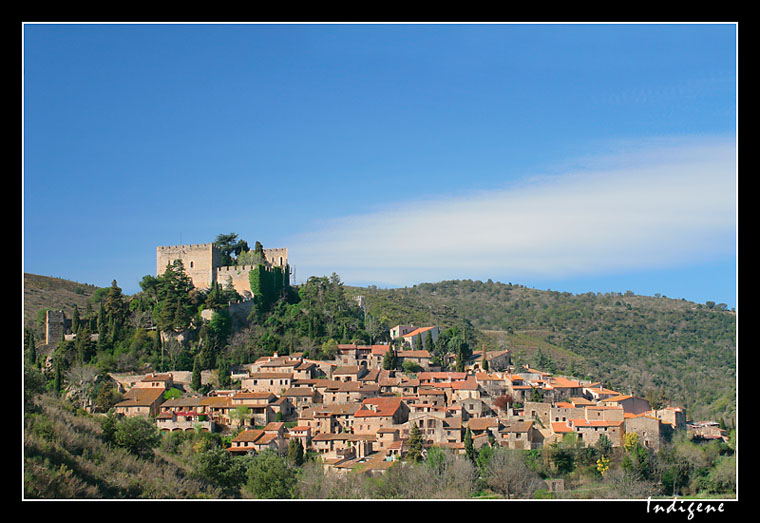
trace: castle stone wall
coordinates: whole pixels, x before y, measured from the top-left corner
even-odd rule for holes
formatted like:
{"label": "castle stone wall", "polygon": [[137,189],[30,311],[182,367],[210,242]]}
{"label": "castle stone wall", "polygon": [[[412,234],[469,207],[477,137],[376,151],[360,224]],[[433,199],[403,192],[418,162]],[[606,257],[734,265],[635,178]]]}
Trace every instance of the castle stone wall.
{"label": "castle stone wall", "polygon": [[192,280],[194,286],[199,289],[210,288],[216,277],[216,268],[220,265],[221,257],[220,250],[211,243],[206,244],[163,246],[157,247],[157,267],[156,274],[161,275],[165,270],[167,266],[177,260],[181,260],[186,273]]}
{"label": "castle stone wall", "polygon": [[249,276],[249,272],[256,267],[252,265],[243,265],[241,266],[224,266],[216,268],[216,281],[225,288],[230,282],[236,291],[245,298],[249,298],[252,296]]}
{"label": "castle stone wall", "polygon": [[[208,289],[215,281],[224,287],[230,281],[237,292],[246,298],[250,298],[251,290],[248,272],[255,266],[221,266],[221,251],[212,243],[202,244],[163,246],[157,247],[156,266],[156,276],[162,275],[167,266],[177,260],[181,260],[186,274],[190,277],[195,287],[201,289]],[[288,263],[288,248],[272,248],[263,250],[267,264],[284,268]]]}
{"label": "castle stone wall", "polygon": [[288,263],[288,248],[272,248],[270,249],[262,249],[266,260],[270,265],[277,266],[284,268]]}

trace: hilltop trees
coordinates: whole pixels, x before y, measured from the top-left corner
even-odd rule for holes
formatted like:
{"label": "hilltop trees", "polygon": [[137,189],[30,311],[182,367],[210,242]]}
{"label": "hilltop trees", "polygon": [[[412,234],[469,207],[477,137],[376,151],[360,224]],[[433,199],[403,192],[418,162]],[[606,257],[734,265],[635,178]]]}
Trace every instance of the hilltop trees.
{"label": "hilltop trees", "polygon": [[238,238],[238,234],[234,233],[227,234],[219,234],[213,244],[218,247],[221,252],[221,264],[225,266],[236,265],[232,256],[236,257],[242,253],[250,250],[247,242]]}

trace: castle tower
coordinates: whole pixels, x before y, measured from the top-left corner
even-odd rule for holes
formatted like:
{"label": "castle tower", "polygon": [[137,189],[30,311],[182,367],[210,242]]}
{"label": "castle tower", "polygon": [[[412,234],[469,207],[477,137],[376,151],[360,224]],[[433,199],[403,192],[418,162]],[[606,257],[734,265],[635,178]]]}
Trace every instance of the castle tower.
{"label": "castle tower", "polygon": [[216,277],[216,270],[221,264],[221,251],[212,243],[205,244],[166,246],[157,246],[157,263],[156,272],[157,276],[162,274],[168,265],[177,260],[181,260],[186,274],[190,277],[195,287],[201,289],[210,288]]}
{"label": "castle tower", "polygon": [[45,343],[49,345],[56,345],[63,339],[65,331],[65,315],[63,310],[47,310],[45,318]]}

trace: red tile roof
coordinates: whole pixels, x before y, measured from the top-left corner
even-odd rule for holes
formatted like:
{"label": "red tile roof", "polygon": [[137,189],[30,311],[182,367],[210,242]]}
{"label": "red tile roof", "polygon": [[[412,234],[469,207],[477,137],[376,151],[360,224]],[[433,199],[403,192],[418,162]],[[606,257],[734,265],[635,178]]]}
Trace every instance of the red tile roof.
{"label": "red tile roof", "polygon": [[401,406],[402,400],[397,397],[377,397],[375,398],[369,398],[364,400],[361,405],[361,408],[354,413],[354,418],[369,417],[389,417],[394,415]]}

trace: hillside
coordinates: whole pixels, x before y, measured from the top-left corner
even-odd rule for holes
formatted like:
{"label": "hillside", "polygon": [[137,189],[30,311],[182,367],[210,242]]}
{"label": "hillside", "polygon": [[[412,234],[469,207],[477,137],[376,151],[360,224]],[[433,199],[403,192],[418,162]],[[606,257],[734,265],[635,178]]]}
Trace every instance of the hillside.
{"label": "hillside", "polygon": [[[364,295],[368,319],[386,329],[399,323],[436,324],[443,329],[455,325],[470,324],[478,348],[510,348],[515,363],[541,366],[546,370],[604,382],[621,393],[660,396],[663,400],[687,407],[690,419],[723,419],[730,427],[735,425],[736,399],[736,314],[722,308],[662,297],[637,296],[632,293],[578,294],[536,289],[490,281],[457,280],[422,284],[407,288],[385,289],[344,286],[348,297]],[[40,310],[47,308],[63,309],[70,318],[74,303],[83,310],[97,290],[94,286],[53,278],[24,274],[24,306],[25,324],[34,324]]]}
{"label": "hillside", "polygon": [[24,273],[23,313],[24,313],[24,326],[30,326],[36,322],[39,311],[49,309],[64,310],[67,317],[71,317],[74,305],[83,311],[92,296],[99,287],[95,286],[52,277]]}
{"label": "hillside", "polygon": [[733,424],[736,407],[736,314],[717,307],[663,297],[638,296],[631,293],[579,294],[533,289],[517,285],[488,281],[459,280],[420,284],[407,288],[389,289],[346,287],[351,296],[363,295],[368,313],[390,326],[400,323],[437,324],[445,328],[458,318],[466,318],[479,332],[479,343],[487,348],[510,348],[519,364],[540,362],[550,371],[566,373],[604,382],[622,393],[648,394],[659,393],[667,400],[687,407],[690,417],[724,419]]}

